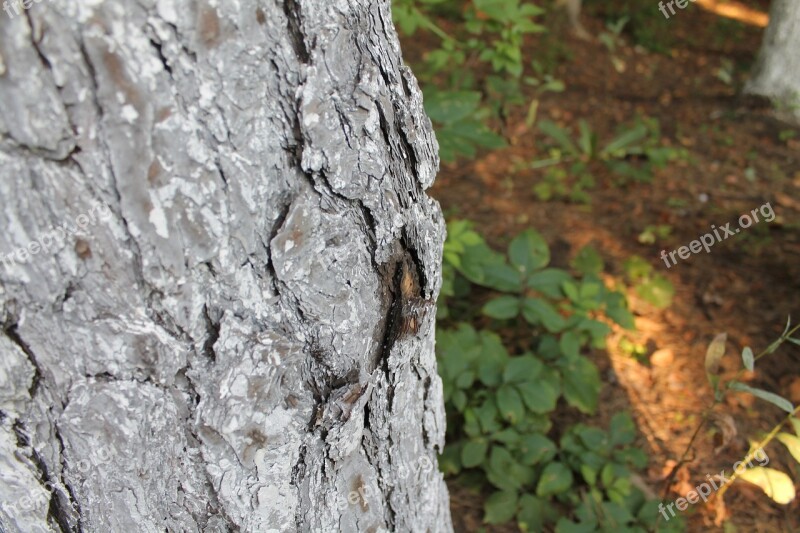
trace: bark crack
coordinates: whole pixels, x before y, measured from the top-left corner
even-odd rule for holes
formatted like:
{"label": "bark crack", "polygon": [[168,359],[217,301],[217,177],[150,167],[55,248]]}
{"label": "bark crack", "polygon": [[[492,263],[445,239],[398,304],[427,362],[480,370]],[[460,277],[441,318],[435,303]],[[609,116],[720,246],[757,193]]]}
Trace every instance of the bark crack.
{"label": "bark crack", "polygon": [[283,9],[287,19],[288,34],[293,48],[296,55],[302,64],[308,64],[310,60],[310,55],[309,50],[305,41],[305,35],[302,29],[302,24],[301,20],[302,12],[297,0],[284,0],[283,5]]}
{"label": "bark crack", "polygon": [[29,345],[20,337],[18,330],[18,324],[14,321],[10,321],[3,325],[3,332],[9,340],[19,347],[21,351],[25,354],[34,368],[34,376],[29,391],[30,398],[33,399],[38,391],[40,384],[43,379],[43,374],[36,356]]}
{"label": "bark crack", "polygon": [[[65,507],[59,496],[50,490],[50,496],[47,516],[56,524],[62,533],[82,533],[80,522],[80,507],[71,488],[61,476],[59,480],[65,491],[64,497],[69,502],[69,507]],[[29,459],[38,471],[39,482],[43,487],[48,483],[52,484],[52,477],[44,460],[32,445],[22,421],[18,420],[13,425],[18,447],[29,451]],[[62,463],[62,472],[65,467],[64,462],[64,445],[57,424],[53,424],[53,431],[60,446],[59,453]],[[75,527],[70,526],[70,519],[73,513],[68,508],[74,508],[77,512],[77,523]],[[61,492],[61,487],[56,487]]]}
{"label": "bark crack", "polygon": [[213,320],[210,315],[208,305],[205,303],[203,312],[206,328],[206,340],[204,341],[202,349],[203,353],[212,364],[216,362],[216,353],[214,347],[220,336],[220,324],[219,320]]}

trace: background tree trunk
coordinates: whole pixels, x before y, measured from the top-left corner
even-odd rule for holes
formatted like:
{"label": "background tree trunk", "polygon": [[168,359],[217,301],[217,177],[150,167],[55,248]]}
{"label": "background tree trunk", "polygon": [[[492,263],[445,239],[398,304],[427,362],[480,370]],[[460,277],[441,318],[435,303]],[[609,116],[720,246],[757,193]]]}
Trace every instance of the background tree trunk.
{"label": "background tree trunk", "polygon": [[445,430],[442,392],[434,357],[435,300],[440,286],[440,257],[444,228],[438,204],[424,195],[438,170],[437,148],[414,76],[403,65],[388,2],[369,0],[118,0],[83,2],[53,0],[0,15],[0,197],[3,207],[0,256],[0,501],[0,523],[5,531],[450,531],[447,490],[435,464]]}
{"label": "background tree trunk", "polygon": [[800,122],[800,3],[796,0],[773,0],[770,9],[770,19],[753,73],[752,79],[745,88],[745,92],[770,98],[778,103],[781,114],[796,122]]}

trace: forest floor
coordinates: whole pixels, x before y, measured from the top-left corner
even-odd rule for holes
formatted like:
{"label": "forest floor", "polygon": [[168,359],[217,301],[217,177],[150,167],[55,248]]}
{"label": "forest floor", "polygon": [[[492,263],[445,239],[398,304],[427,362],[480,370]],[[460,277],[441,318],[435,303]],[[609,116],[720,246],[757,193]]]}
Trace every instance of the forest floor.
{"label": "forest floor", "polygon": [[[586,119],[600,139],[611,139],[619,126],[641,115],[659,119],[662,144],[685,148],[691,156],[656,171],[651,182],[620,183],[602,164],[592,170],[597,182],[587,204],[540,200],[532,188],[543,179],[545,170],[533,170],[528,163],[548,157],[541,132],[526,125],[527,106],[506,117],[500,128],[510,145],[504,149],[481,153],[474,159],[443,165],[432,192],[449,219],[469,219],[495,248],[504,248],[512,235],[532,226],[551,242],[555,266],[566,267],[569,258],[583,245],[592,244],[601,252],[609,275],[622,276],[624,260],[639,254],[676,287],[672,305],[662,311],[630,294],[637,332],[615,332],[606,350],[591,354],[605,380],[599,416],[592,421],[605,425],[614,413],[631,411],[640,431],[639,444],[651,456],[650,467],[641,477],[657,495],[666,490],[670,502],[722,469],[728,470],[747,453],[749,446],[784,417],[770,404],[739,394],[718,409],[717,425],[707,426],[669,488],[665,479],[684,451],[705,407],[713,403],[703,364],[707,346],[717,333],[728,332],[728,352],[723,364],[729,378],[742,366],[738,355],[746,345],[758,352],[780,335],[790,314],[800,322],[800,132],[777,120],[770,109],[738,96],[762,40],[763,27],[729,20],[692,4],[669,21],[674,43],[666,53],[652,53],[631,44],[630,38],[613,54],[626,65],[623,73],[614,68],[609,50],[596,40],[583,41],[569,34],[565,24],[527,43],[531,59],[558,40],[559,53],[567,57],[553,71],[566,85],[566,91],[542,95],[537,119],[549,119],[573,131],[579,119]],[[690,531],[785,532],[800,529],[800,501],[780,507],[747,483],[738,483],[725,495],[726,513],[713,499],[684,512]],[[800,404],[800,346],[785,345],[744,377],[751,385],[774,391]],[[719,227],[769,202],[777,217],[771,222],[762,222],[668,269],[660,256],[701,237],[713,224]],[[452,515],[458,531],[517,531],[515,526],[482,527],[482,496],[450,482]],[[767,449],[771,465],[798,479],[799,469],[783,447],[773,443]],[[584,25],[595,36],[604,30],[605,6],[593,4],[583,14]],[[406,61],[413,66],[425,48],[424,40],[403,43]],[[671,228],[669,235],[655,235],[655,243],[643,244],[638,238],[648,225]],[[636,358],[621,348],[623,338],[646,349]],[[750,6],[765,13],[768,2],[756,1]],[[721,425],[726,427],[727,442],[721,442]],[[726,528],[717,525],[721,516],[726,516]]]}

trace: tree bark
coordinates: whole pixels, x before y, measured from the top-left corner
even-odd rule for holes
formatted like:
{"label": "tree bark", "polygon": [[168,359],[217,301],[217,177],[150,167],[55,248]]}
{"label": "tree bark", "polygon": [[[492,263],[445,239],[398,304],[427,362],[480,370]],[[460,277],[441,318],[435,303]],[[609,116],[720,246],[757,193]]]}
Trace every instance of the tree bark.
{"label": "tree bark", "polygon": [[769,21],[751,80],[745,87],[745,92],[770,98],[777,103],[780,115],[794,122],[800,122],[800,3],[795,0],[772,0]]}
{"label": "tree bark", "polygon": [[437,147],[415,78],[402,62],[388,2],[369,0],[115,0],[84,2],[49,0],[0,15],[0,254],[0,529],[7,531],[451,531],[446,485],[435,465],[446,425],[434,353],[435,300],[438,294],[444,226],[438,204],[426,196],[438,167]]}

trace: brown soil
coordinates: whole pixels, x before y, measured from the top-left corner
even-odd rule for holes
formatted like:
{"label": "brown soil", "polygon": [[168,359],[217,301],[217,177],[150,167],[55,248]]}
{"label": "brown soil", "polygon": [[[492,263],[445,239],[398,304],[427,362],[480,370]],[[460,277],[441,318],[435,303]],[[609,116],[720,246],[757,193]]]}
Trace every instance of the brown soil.
{"label": "brown soil", "polygon": [[[673,306],[661,312],[630,294],[639,332],[625,335],[647,348],[647,356],[637,360],[619,350],[620,331],[609,340],[609,351],[592,354],[605,381],[600,414],[591,422],[604,425],[616,411],[631,411],[641,432],[639,444],[651,455],[650,468],[641,477],[659,495],[665,488],[665,476],[682,454],[702,412],[713,399],[702,367],[706,346],[718,332],[728,332],[728,352],[723,366],[730,377],[741,367],[738,355],[746,345],[758,352],[780,335],[790,313],[800,320],[797,297],[800,281],[800,133],[791,140],[779,140],[780,132],[793,129],[774,118],[772,111],[737,95],[748,71],[738,68],[730,86],[714,75],[727,58],[746,66],[753,61],[764,30],[738,23],[734,35],[725,34],[732,25],[721,25],[719,17],[692,5],[669,22],[676,43],[668,54],[648,53],[629,44],[617,51],[627,67],[622,74],[614,71],[608,50],[597,41],[583,42],[559,30],[556,36],[573,57],[556,68],[555,76],[566,83],[565,93],[543,95],[538,114],[573,130],[584,117],[601,139],[611,139],[618,126],[639,114],[660,119],[663,143],[687,148],[693,160],[676,162],[657,172],[652,182],[618,186],[602,166],[593,173],[598,180],[589,205],[540,201],[531,189],[544,175],[542,170],[518,170],[518,163],[546,158],[542,134],[525,126],[526,109],[520,109],[500,126],[511,146],[443,167],[431,194],[440,201],[448,218],[468,218],[493,245],[503,248],[511,236],[530,226],[544,234],[564,262],[582,246],[591,242],[601,252],[611,275],[621,276],[623,261],[635,254],[645,258],[672,282],[676,290]],[[688,463],[681,467],[666,499],[674,500],[712,474],[728,469],[748,452],[748,440],[758,439],[784,416],[769,404],[741,395],[722,406],[719,426],[733,425],[736,435],[720,447],[720,431],[709,425],[701,434]],[[727,521],[739,531],[794,531],[800,528],[800,502],[781,507],[747,484],[738,482],[726,495]],[[770,201],[778,217],[771,223],[763,222],[668,269],[659,256],[701,237],[713,223],[718,227]],[[752,384],[800,402],[800,347],[788,345],[759,363],[756,372],[744,377]],[[451,509],[458,531],[517,531],[514,526],[482,527],[482,496],[451,483]],[[686,511],[690,531],[724,531],[713,522],[721,508],[712,501]],[[800,470],[779,443],[767,447],[771,465],[800,480]],[[636,238],[648,225],[671,225],[672,235],[651,245],[640,244]],[[584,25],[595,35],[603,30],[602,5],[583,14]],[[403,44],[408,63],[414,65],[427,43],[418,36]],[[543,43],[532,39],[528,57],[536,57]],[[751,6],[766,11],[766,2],[751,2]]]}

